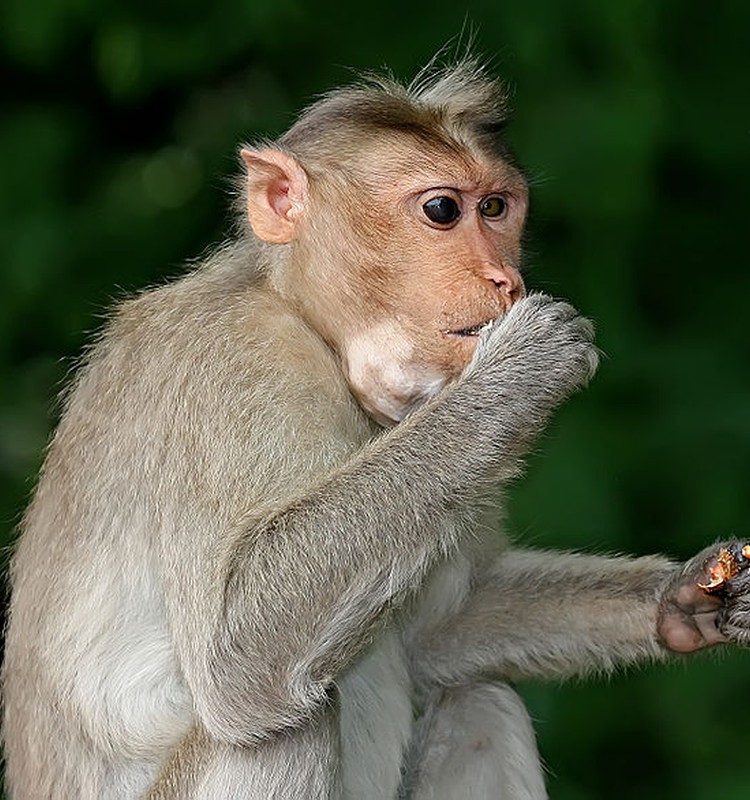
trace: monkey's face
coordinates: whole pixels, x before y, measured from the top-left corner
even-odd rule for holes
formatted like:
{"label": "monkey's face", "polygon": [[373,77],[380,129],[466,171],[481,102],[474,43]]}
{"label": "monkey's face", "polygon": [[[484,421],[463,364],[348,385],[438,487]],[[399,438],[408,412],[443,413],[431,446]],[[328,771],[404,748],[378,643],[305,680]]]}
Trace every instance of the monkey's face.
{"label": "monkey's face", "polygon": [[310,325],[339,353],[351,389],[363,407],[381,424],[394,424],[459,374],[471,360],[480,331],[506,312],[525,291],[519,271],[522,232],[527,208],[527,186],[518,170],[501,160],[487,160],[449,139],[418,146],[413,139],[399,134],[361,143],[309,178],[297,160],[279,151],[242,152],[249,171],[248,214],[255,233],[269,243],[292,244],[284,267],[274,278],[277,288],[294,302]]}
{"label": "monkey's face", "polygon": [[525,292],[519,269],[521,239],[527,206],[527,188],[519,172],[503,163],[490,166],[459,158],[402,168],[405,178],[383,182],[374,197],[368,192],[367,214],[360,216],[354,227],[363,243],[364,270],[358,264],[362,324],[339,343],[351,389],[368,412],[384,425],[399,420],[463,370],[472,357],[480,333],[513,305]]}

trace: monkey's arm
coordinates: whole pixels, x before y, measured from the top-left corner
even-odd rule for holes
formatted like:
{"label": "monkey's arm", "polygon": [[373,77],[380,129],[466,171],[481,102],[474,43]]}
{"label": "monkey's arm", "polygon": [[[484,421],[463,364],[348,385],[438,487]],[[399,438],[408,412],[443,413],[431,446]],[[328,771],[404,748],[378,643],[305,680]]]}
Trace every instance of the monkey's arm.
{"label": "monkey's arm", "polygon": [[426,626],[414,647],[418,673],[431,682],[453,683],[488,674],[508,679],[565,677],[614,667],[646,659],[663,659],[670,649],[685,653],[725,641],[716,626],[720,601],[703,593],[697,586],[708,550],[683,567],[657,555],[638,558],[596,556],[555,552],[508,550],[478,580],[463,609],[434,627]]}
{"label": "monkey's arm", "polygon": [[[224,510],[218,497],[212,522],[210,506],[197,507],[189,492],[173,503],[179,516],[170,525],[181,532],[181,549],[162,537],[166,601],[182,668],[200,717],[215,739],[250,742],[308,718],[326,698],[329,687],[372,637],[372,628],[390,606],[419,585],[428,568],[447,553],[474,517],[462,510],[489,479],[513,473],[526,446],[557,404],[589,377],[595,359],[589,326],[568,307],[538,296],[518,303],[500,324],[463,378],[405,422],[373,441],[307,489],[317,468],[307,451],[290,458],[282,443],[264,446],[277,456],[270,496],[278,498],[273,506],[253,507],[224,530],[218,523]],[[320,441],[334,434],[320,428],[312,412],[296,422],[301,432],[308,425]],[[211,460],[209,435],[206,454],[180,454],[190,464],[208,461],[213,472],[222,472]],[[227,502],[236,504],[242,483],[221,487]],[[224,410],[215,410],[198,416],[224,425]],[[273,430],[254,418],[254,426],[273,436]],[[295,487],[292,499],[285,499],[284,483]],[[284,408],[283,396],[269,406]]]}

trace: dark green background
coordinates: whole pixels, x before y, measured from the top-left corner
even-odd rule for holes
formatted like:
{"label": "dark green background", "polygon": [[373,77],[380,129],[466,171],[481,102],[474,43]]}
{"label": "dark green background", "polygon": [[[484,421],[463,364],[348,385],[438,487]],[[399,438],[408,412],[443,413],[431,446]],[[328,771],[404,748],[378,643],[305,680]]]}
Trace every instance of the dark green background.
{"label": "dark green background", "polygon": [[[716,537],[749,535],[746,483],[750,477],[750,371],[748,367],[748,182],[750,178],[750,3],[526,0],[469,6],[439,2],[352,4],[267,0],[162,3],[139,0],[5,0],[0,7],[0,73],[3,77],[0,137],[0,226],[2,290],[0,299],[0,514],[3,538],[10,539],[55,419],[54,396],[112,298],[179,273],[185,260],[199,255],[228,232],[226,176],[236,171],[236,143],[281,132],[313,94],[350,79],[349,69],[387,66],[406,78],[465,26],[476,29],[478,47],[515,89],[512,141],[533,182],[528,284],[569,298],[598,323],[599,343],[607,355],[591,388],[567,406],[532,460],[527,477],[511,492],[511,527],[518,539],[534,545],[638,553],[660,550],[684,559]],[[555,799],[633,798],[738,800],[750,796],[750,655],[734,652],[570,685],[526,687]]]}

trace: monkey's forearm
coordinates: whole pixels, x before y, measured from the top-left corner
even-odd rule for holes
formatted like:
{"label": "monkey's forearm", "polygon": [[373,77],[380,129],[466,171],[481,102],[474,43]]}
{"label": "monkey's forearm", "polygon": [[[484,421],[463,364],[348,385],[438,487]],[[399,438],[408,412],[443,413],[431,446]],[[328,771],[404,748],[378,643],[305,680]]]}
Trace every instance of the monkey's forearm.
{"label": "monkey's forearm", "polygon": [[[325,699],[327,688],[371,638],[371,628],[393,602],[418,585],[431,564],[451,550],[463,526],[472,522],[467,509],[486,487],[487,481],[514,474],[525,448],[542,427],[553,408],[590,375],[593,364],[590,326],[568,306],[539,295],[516,304],[485,340],[470,368],[457,382],[399,426],[375,440],[298,499],[269,512],[250,513],[238,537],[220,536],[226,559],[208,580],[224,592],[209,639],[186,654],[197,666],[188,670],[198,709],[216,736],[229,739],[256,735],[300,722]],[[172,601],[175,617],[181,617],[181,596]],[[193,569],[194,578],[202,583],[201,569]],[[248,693],[245,703],[235,697]]]}
{"label": "monkey's forearm", "polygon": [[666,584],[679,568],[663,557],[619,558],[527,551],[509,551],[501,556],[460,611],[438,627],[426,630],[414,650],[419,672],[426,680],[448,683],[461,682],[469,678],[490,674],[513,680],[534,677],[562,677],[615,667],[646,658],[661,658],[667,654],[657,635],[658,602]]}
{"label": "monkey's forearm", "polygon": [[[223,618],[217,625],[202,689],[194,692],[202,716],[214,735],[233,740],[298,724],[322,702],[332,681],[372,638],[372,628],[387,608],[417,586],[434,561],[449,552],[462,532],[475,522],[462,500],[477,491],[476,469],[477,447],[471,460],[454,461],[465,447],[450,440],[460,432],[459,398],[453,398],[440,409],[425,409],[419,417],[385,435],[314,490],[285,509],[261,519],[250,520],[234,545],[227,571]],[[510,422],[506,429],[509,453],[518,454]],[[492,442],[494,459],[500,444]],[[236,700],[247,692],[248,702]]]}

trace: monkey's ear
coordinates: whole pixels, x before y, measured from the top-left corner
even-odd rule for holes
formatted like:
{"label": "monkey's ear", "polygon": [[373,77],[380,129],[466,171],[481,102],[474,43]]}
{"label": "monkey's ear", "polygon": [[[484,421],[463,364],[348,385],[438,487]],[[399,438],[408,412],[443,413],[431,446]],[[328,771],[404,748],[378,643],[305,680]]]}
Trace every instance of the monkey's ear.
{"label": "monkey's ear", "polygon": [[253,231],[262,240],[271,243],[287,243],[295,238],[297,225],[307,199],[308,184],[306,175],[300,164],[292,157],[278,150],[268,149],[257,151],[242,149],[241,156],[248,170],[247,191],[247,213]]}

